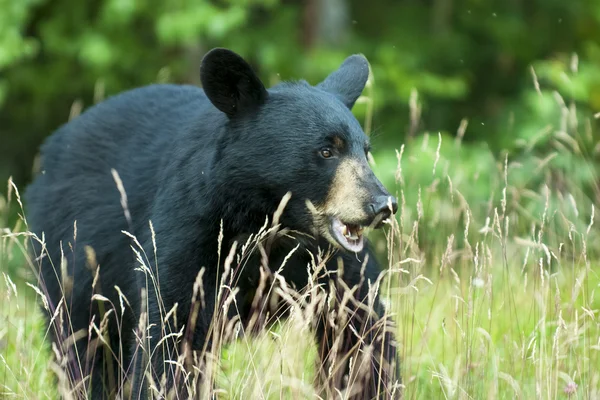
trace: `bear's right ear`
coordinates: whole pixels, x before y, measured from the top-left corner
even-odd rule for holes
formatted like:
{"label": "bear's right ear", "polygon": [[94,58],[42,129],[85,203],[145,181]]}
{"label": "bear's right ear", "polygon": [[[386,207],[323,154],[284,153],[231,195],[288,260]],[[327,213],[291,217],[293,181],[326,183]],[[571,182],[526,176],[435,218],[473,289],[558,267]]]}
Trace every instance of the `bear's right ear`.
{"label": "bear's right ear", "polygon": [[266,101],[268,94],[263,84],[247,62],[239,55],[227,49],[221,48],[215,48],[207,53],[204,57],[201,64],[200,75],[202,86],[211,103],[230,118],[261,105]]}

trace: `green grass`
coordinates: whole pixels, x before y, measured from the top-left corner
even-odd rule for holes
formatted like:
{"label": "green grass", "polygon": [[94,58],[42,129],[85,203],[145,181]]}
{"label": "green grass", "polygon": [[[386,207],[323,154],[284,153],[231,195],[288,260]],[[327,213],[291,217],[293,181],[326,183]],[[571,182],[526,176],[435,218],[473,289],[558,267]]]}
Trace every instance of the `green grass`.
{"label": "green grass", "polygon": [[429,276],[433,284],[420,287],[420,292],[405,297],[399,315],[404,352],[404,366],[410,368],[406,381],[408,398],[563,398],[569,384],[573,382],[579,385],[575,398],[595,398],[591,394],[599,389],[599,330],[596,317],[583,310],[598,310],[600,302],[593,292],[600,283],[598,275],[582,266],[575,268],[559,268],[556,273],[545,277],[544,284],[537,270],[530,271],[526,279],[513,264],[506,270],[501,266],[491,265],[480,274],[464,272],[456,275],[447,270],[445,276]]}
{"label": "green grass", "polygon": [[[0,254],[0,277],[2,281],[0,285],[0,398],[21,398],[25,399],[44,398],[57,398],[57,389],[49,360],[51,355],[50,344],[45,340],[46,330],[45,322],[42,317],[34,289],[24,284],[24,277],[18,277],[18,268],[27,267],[23,262],[22,252],[6,245],[8,241],[4,240]],[[11,255],[7,250],[11,248]],[[13,267],[9,268],[9,262]]]}
{"label": "green grass", "polygon": [[[482,148],[426,136],[398,151],[378,153],[376,171],[389,189],[395,188],[401,207],[396,219],[382,232],[371,233],[388,275],[381,288],[396,325],[405,399],[600,399],[600,239],[597,221],[598,187],[593,165],[576,147],[571,151],[560,145],[566,133],[557,131],[552,134],[556,149],[534,152],[533,145],[515,161],[496,157]],[[57,383],[62,376],[51,352],[34,288],[33,267],[25,252],[22,222],[10,227],[4,226],[0,246],[0,398],[69,398],[69,390]],[[245,337],[234,342],[217,341],[209,363],[219,399],[314,399],[317,352],[309,331],[310,317],[295,307],[289,319],[254,338]],[[579,134],[577,124],[569,124],[570,141],[595,146]],[[6,202],[0,201],[0,216],[8,215]],[[20,210],[14,190],[12,196],[13,210]],[[549,162],[548,151],[560,163]],[[579,171],[588,180],[577,179]]]}
{"label": "green grass", "polygon": [[[403,282],[424,277],[409,284],[401,284],[390,295],[397,322],[406,398],[566,398],[573,382],[577,385],[571,398],[594,398],[600,394],[600,328],[598,320],[600,281],[597,264],[590,263],[588,268],[582,260],[558,266],[554,273],[541,275],[533,261],[523,274],[515,256],[507,267],[494,262],[496,255],[481,256],[481,267],[450,262],[441,270],[420,271],[414,263],[403,264]],[[311,385],[316,352],[302,318],[294,318],[253,340],[241,340],[223,349],[216,379],[222,398],[310,398],[313,392]],[[0,291],[0,346],[2,356],[0,370],[1,393],[7,398],[57,398],[57,388],[52,375],[49,346],[44,341],[45,328],[32,288],[20,284],[15,291],[11,281],[5,280]]]}
{"label": "green grass", "polygon": [[[502,224],[502,210],[492,211],[492,222],[469,220],[465,223],[476,230],[455,227],[444,243],[436,242],[428,248],[420,248],[418,229],[424,222],[413,225],[403,222],[409,206],[405,205],[384,238],[379,237],[379,245],[388,256],[389,287],[384,285],[385,298],[396,321],[405,398],[416,399],[444,398],[461,399],[499,398],[588,399],[600,397],[600,280],[598,260],[589,259],[587,239],[597,231],[593,223],[586,232],[542,230],[551,223],[540,224],[527,239],[514,234]],[[23,282],[33,282],[21,238],[13,234],[25,228],[4,229],[1,248],[0,319],[0,398],[56,398],[66,390],[57,386],[53,363],[34,289]],[[220,347],[214,375],[219,397],[226,399],[266,398],[314,398],[313,382],[316,353],[304,314],[296,312],[285,322],[253,339],[246,338]],[[546,211],[548,221],[559,216]],[[456,213],[456,219],[466,218],[465,214]],[[428,207],[414,205],[425,213]],[[420,200],[427,203],[426,191]]]}

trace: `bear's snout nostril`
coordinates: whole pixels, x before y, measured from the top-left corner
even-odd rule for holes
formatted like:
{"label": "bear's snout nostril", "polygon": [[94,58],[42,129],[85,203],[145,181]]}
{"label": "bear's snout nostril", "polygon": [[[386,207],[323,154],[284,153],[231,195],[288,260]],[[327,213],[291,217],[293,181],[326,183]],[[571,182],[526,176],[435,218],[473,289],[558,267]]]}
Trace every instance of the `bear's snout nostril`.
{"label": "bear's snout nostril", "polygon": [[[375,199],[375,201],[369,205],[374,216],[382,215],[382,219],[386,219],[397,212],[398,206],[396,198],[392,196],[380,196]],[[390,201],[391,203],[391,211],[390,208]]]}

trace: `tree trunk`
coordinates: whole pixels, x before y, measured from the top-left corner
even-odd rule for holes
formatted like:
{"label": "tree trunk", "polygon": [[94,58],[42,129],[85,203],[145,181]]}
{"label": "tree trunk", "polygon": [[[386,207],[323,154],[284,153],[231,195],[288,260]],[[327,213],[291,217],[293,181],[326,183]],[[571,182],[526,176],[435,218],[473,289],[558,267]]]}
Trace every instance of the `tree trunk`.
{"label": "tree trunk", "polygon": [[306,50],[322,45],[329,47],[338,46],[343,44],[347,40],[349,28],[349,9],[347,0],[306,0],[303,14],[302,37],[302,43]]}

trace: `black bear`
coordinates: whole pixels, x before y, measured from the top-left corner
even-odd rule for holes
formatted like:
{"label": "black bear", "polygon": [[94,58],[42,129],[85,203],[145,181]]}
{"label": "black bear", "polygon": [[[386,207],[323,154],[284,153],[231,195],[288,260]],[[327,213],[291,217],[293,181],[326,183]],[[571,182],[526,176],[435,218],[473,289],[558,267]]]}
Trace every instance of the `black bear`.
{"label": "black bear", "polygon": [[[159,84],[132,90],[102,101],[57,130],[41,147],[41,171],[26,193],[29,229],[37,236],[33,246],[40,267],[39,282],[46,292],[48,317],[57,354],[71,381],[93,398],[116,397],[146,398],[165,395],[156,391],[162,386],[182,396],[193,383],[178,367],[212,346],[212,320],[223,307],[223,279],[235,286],[235,302],[229,301],[225,314],[246,324],[267,308],[256,306],[259,296],[267,297],[269,291],[259,290],[266,275],[281,277],[289,288],[303,289],[315,273],[314,283],[334,290],[322,311],[337,317],[322,317],[312,325],[319,348],[321,373],[332,391],[347,390],[348,398],[396,397],[399,375],[393,331],[388,325],[389,316],[372,287],[377,287],[381,271],[362,233],[365,227],[379,228],[397,209],[397,203],[371,171],[367,159],[370,141],[350,111],[368,80],[368,60],[355,54],[315,87],[304,81],[281,83],[267,90],[247,62],[233,51],[217,48],[205,54],[200,67],[201,86]],[[367,357],[363,375],[349,379],[353,357],[356,370],[359,357]],[[321,258],[323,267],[317,275],[316,260]],[[344,291],[352,292],[351,301],[344,297]]]}

